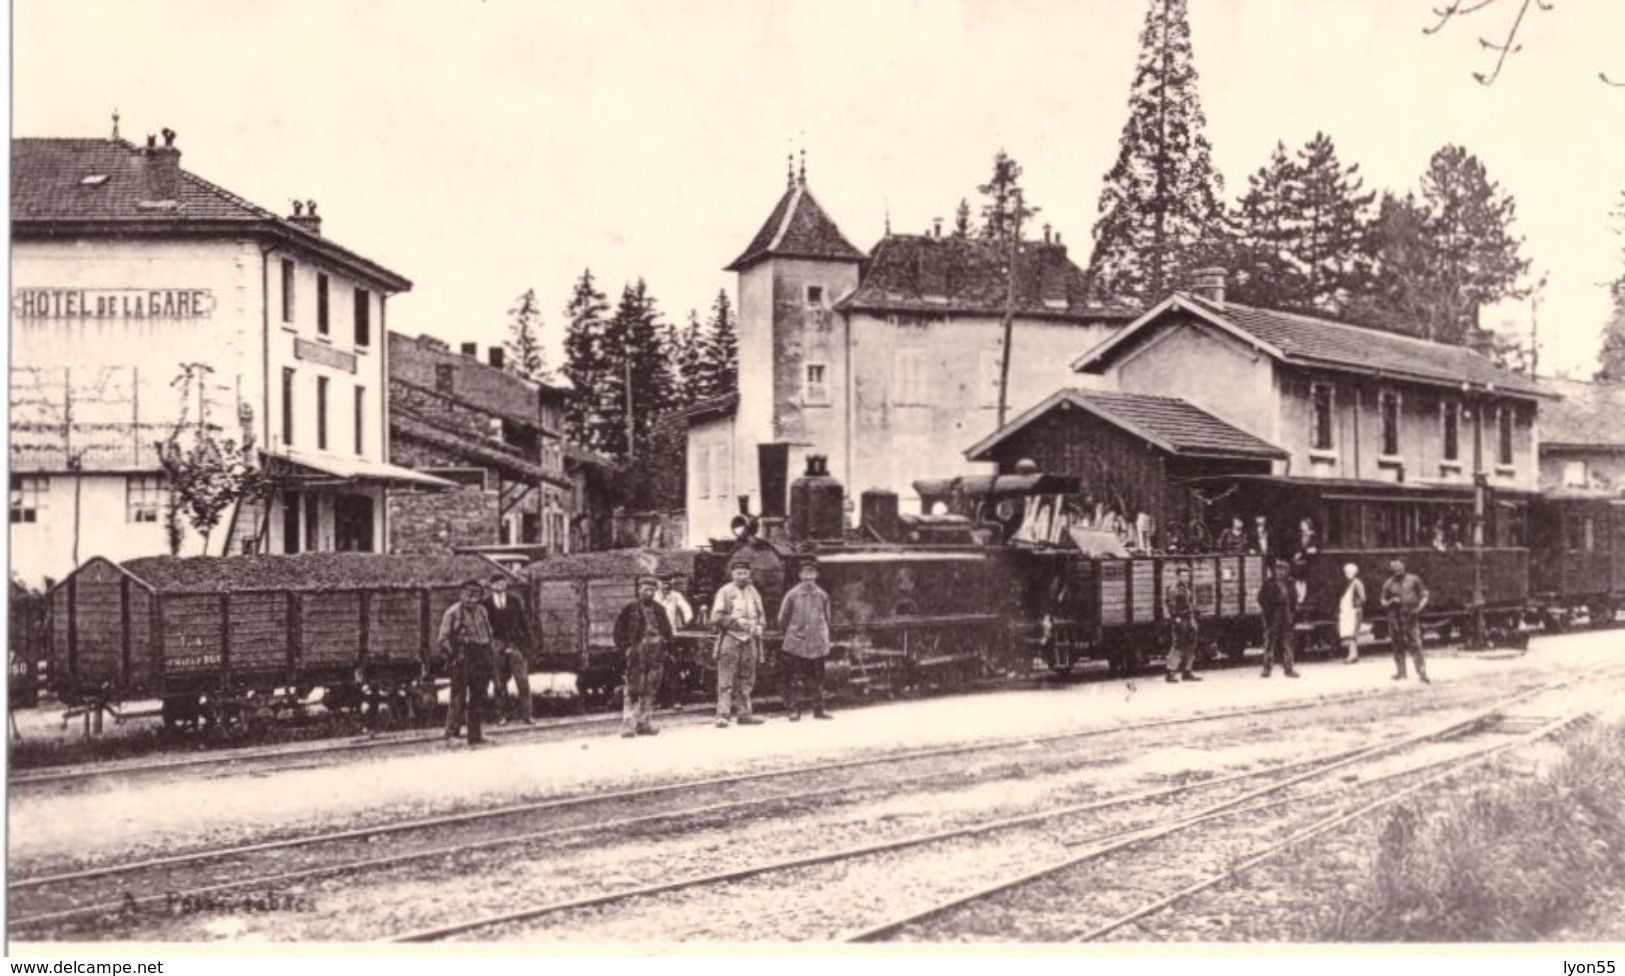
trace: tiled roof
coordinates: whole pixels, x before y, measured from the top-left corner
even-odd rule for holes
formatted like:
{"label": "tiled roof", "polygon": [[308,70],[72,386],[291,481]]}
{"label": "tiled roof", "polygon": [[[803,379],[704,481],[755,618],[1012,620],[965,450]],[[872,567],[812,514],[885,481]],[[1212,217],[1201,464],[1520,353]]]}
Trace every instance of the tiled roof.
{"label": "tiled roof", "polygon": [[1542,405],[1539,414],[1541,448],[1561,446],[1611,447],[1625,450],[1625,384],[1608,384],[1548,379],[1541,381],[1561,395],[1564,399]]}
{"label": "tiled roof", "polygon": [[389,419],[392,436],[416,440],[437,447],[485,466],[503,471],[521,480],[544,481],[562,487],[570,487],[568,479],[550,473],[540,466],[506,451],[475,439],[446,430],[426,420],[415,417],[399,409],[392,402]]}
{"label": "tiled roof", "polygon": [[180,170],[176,205],[159,207],[146,203],[146,168],[150,163],[146,151],[122,139],[24,137],[11,139],[11,216],[14,237],[19,230],[50,230],[85,223],[153,230],[178,226],[189,229],[238,228],[269,232],[285,240],[309,248],[380,279],[398,291],[410,289],[410,281],[316,233],[311,232],[191,172]]}
{"label": "tiled roof", "polygon": [[739,399],[738,393],[729,393],[716,396],[699,401],[676,413],[675,416],[686,418],[689,423],[721,416],[732,416],[737,410]]}
{"label": "tiled roof", "polygon": [[1186,401],[1170,397],[1076,389],[1062,389],[1016,417],[1003,428],[967,450],[966,455],[970,460],[987,460],[989,452],[997,445],[1064,402],[1077,406],[1170,453],[1181,456],[1272,459],[1288,457],[1285,451],[1238,428]]}
{"label": "tiled roof", "polygon": [[804,181],[799,180],[792,183],[743,253],[724,269],[728,271],[742,270],[759,260],[770,256],[829,260],[862,261],[865,255],[846,239],[834,222],[813,198]]}
{"label": "tiled roof", "polygon": [[[1009,287],[1005,269],[1008,261],[1008,247],[979,238],[889,235],[876,244],[858,287],[838,303],[838,309],[876,312],[1004,314]],[[1019,316],[1081,320],[1132,320],[1139,310],[1095,301],[1085,272],[1069,259],[1065,246],[1057,244],[1026,241],[1016,253],[1015,311]]]}
{"label": "tiled roof", "polygon": [[1143,334],[1178,306],[1252,338],[1288,363],[1344,369],[1457,388],[1465,384],[1526,396],[1552,396],[1551,392],[1526,376],[1501,368],[1488,358],[1468,348],[1300,314],[1255,308],[1228,301],[1222,305],[1198,296],[1178,293],[1128,328],[1087,352],[1073,363],[1074,370],[1101,372],[1122,352],[1133,348]]}

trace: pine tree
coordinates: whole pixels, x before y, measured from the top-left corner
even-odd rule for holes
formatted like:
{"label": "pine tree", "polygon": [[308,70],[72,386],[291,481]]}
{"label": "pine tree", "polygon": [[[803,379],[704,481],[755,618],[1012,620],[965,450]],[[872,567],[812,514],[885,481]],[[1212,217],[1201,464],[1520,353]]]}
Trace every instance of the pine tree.
{"label": "pine tree", "polygon": [[1230,264],[1233,274],[1230,292],[1238,302],[1270,308],[1293,310],[1299,308],[1299,297],[1289,256],[1294,242],[1295,230],[1291,222],[1292,199],[1301,180],[1301,172],[1279,141],[1268,164],[1250,176],[1248,192],[1240,199],[1231,219],[1233,242]]}
{"label": "pine tree", "polygon": [[645,281],[640,278],[636,283],[625,286],[613,317],[608,322],[601,346],[606,370],[599,384],[604,393],[601,415],[594,420],[594,440],[599,449],[619,459],[636,455],[642,445],[647,444],[655,419],[673,405],[672,365],[662,338],[664,332],[654,298],[649,294]]}
{"label": "pine tree", "polygon": [[674,366],[674,406],[681,408],[688,407],[704,397],[703,386],[703,358],[705,354],[704,332],[696,311],[691,309],[685,326],[680,332],[671,326],[669,341],[671,345],[670,358]]}
{"label": "pine tree", "polygon": [[731,303],[725,290],[720,289],[711,309],[702,339],[702,352],[697,369],[697,399],[704,399],[738,392],[738,344],[736,324]]}
{"label": "pine tree", "polygon": [[[1020,182],[1022,169],[1018,162],[1002,148],[997,151],[993,161],[993,170],[989,182],[979,186],[977,191],[987,199],[981,208],[982,221],[981,236],[987,240],[1005,241],[1039,211],[1024,198]],[[967,235],[969,231],[968,204],[962,198],[963,222]],[[956,219],[956,234],[960,223]]]}
{"label": "pine tree", "polygon": [[1233,261],[1238,273],[1236,296],[1239,301],[1282,309],[1338,315],[1367,287],[1369,268],[1368,242],[1374,193],[1362,193],[1357,166],[1342,167],[1330,138],[1319,132],[1291,159],[1279,142],[1268,164],[1249,178],[1249,188],[1232,217]]}
{"label": "pine tree", "polygon": [[578,443],[600,450],[604,447],[597,438],[603,406],[603,381],[606,367],[601,346],[606,325],[606,296],[596,288],[590,269],[585,269],[575,285],[565,311],[567,322],[564,344],[565,364],[562,371],[575,390],[567,407],[566,418],[569,436]]}
{"label": "pine tree", "polygon": [[1301,280],[1301,300],[1303,307],[1336,316],[1365,287],[1370,273],[1368,235],[1375,192],[1363,192],[1357,164],[1344,167],[1339,161],[1331,138],[1319,132],[1298,153],[1299,190],[1295,210],[1301,225],[1291,257]]}
{"label": "pine tree", "polygon": [[954,229],[954,236],[963,239],[971,236],[975,233],[972,225],[969,205],[967,199],[962,197],[956,210]]}
{"label": "pine tree", "polygon": [[1599,368],[1594,377],[1597,382],[1625,383],[1625,191],[1622,191],[1620,201],[1613,212],[1616,221],[1615,232],[1621,239],[1621,271],[1609,287],[1613,303],[1613,310],[1609,321],[1605,327],[1602,345],[1599,354]]}
{"label": "pine tree", "polygon": [[544,351],[540,342],[541,314],[533,287],[518,297],[515,307],[509,310],[509,326],[510,336],[504,344],[509,354],[505,364],[508,371],[533,382],[546,382],[548,377]]}
{"label": "pine tree", "polygon": [[1118,158],[1106,176],[1099,202],[1090,272],[1094,281],[1110,295],[1144,301],[1159,300],[1193,270],[1221,254],[1223,246],[1222,180],[1212,164],[1193,60],[1186,0],[1150,0]]}
{"label": "pine tree", "polygon": [[1375,260],[1367,298],[1360,306],[1361,313],[1430,339],[1457,344],[1481,343],[1486,339],[1477,323],[1482,306],[1520,294],[1517,283],[1529,265],[1520,255],[1521,241],[1510,231],[1516,212],[1514,200],[1488,178],[1482,163],[1461,147],[1450,145],[1436,152],[1422,181],[1420,198],[1386,196],[1373,233]]}

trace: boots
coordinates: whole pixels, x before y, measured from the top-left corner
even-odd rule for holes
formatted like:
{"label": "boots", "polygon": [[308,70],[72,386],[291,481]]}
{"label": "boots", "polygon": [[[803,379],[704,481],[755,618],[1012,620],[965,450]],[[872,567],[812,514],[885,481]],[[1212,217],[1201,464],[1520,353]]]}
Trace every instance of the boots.
{"label": "boots", "polygon": [[1181,676],[1183,681],[1190,682],[1199,682],[1204,680],[1190,671],[1184,671]]}
{"label": "boots", "polygon": [[1166,673],[1165,680],[1168,683],[1179,683],[1179,676],[1174,672],[1171,671]]}

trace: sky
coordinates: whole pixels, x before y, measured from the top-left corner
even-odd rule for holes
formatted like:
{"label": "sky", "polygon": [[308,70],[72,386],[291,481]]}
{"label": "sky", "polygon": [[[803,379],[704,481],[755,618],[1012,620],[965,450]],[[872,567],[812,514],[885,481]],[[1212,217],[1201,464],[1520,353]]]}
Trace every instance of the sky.
{"label": "sky", "polygon": [[[109,132],[115,107],[126,139],[174,128],[186,168],[283,214],[293,198],[318,200],[326,235],[413,280],[412,293],[390,301],[390,329],[488,345],[501,341],[515,297],[534,287],[544,312],[544,337],[556,367],[566,298],[584,267],[613,299],[625,282],[642,275],[668,317],[680,322],[736,283],[722,268],[742,250],[784,190],[786,152],[806,149],[809,187],[849,238],[866,251],[881,236],[888,212],[894,231],[921,232],[975,192],[1001,146],[1022,163],[1027,196],[1085,265],[1101,182],[1117,154],[1145,0],[736,0],[563,3],[540,0],[16,0],[13,12],[13,134],[87,137]],[[1465,145],[1516,200],[1525,256],[1550,279],[1539,308],[1541,368],[1589,375],[1609,306],[1603,286],[1625,263],[1608,215],[1625,189],[1625,90],[1602,85],[1597,71],[1625,75],[1625,1],[1570,0],[1529,16],[1517,53],[1491,88],[1471,77],[1492,64],[1478,38],[1503,33],[1517,3],[1505,0],[1426,37],[1436,0],[1189,0],[1193,45],[1215,161],[1233,200],[1280,139],[1292,149],[1323,130],[1374,189],[1413,190],[1432,153],[1449,141]],[[1525,331],[1528,304],[1493,310],[1485,323]]]}

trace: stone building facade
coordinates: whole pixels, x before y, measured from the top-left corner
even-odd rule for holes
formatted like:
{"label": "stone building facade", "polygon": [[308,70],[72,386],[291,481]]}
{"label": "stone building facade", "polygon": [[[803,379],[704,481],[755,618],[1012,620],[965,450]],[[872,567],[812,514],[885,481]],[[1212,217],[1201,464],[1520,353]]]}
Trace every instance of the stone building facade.
{"label": "stone building facade", "polygon": [[763,507],[758,448],[782,444],[790,481],[801,473],[807,455],[826,454],[831,472],[854,493],[881,487],[898,493],[906,506],[917,503],[913,480],[987,470],[987,465],[966,461],[962,449],[998,428],[998,393],[1004,353],[1003,317],[1008,302],[1013,310],[1007,406],[1010,415],[1032,405],[1069,379],[1068,361],[1131,319],[1133,311],[1099,303],[1057,236],[1024,242],[1016,249],[1014,295],[1005,272],[1012,256],[1007,245],[940,234],[887,234],[867,255],[852,245],[813,197],[803,174],[795,177],[744,252],[726,268],[737,274],[740,381],[737,397],[691,413],[686,499],[689,543],[725,536],[741,495],[754,511]]}
{"label": "stone building facade", "polygon": [[488,361],[482,362],[473,343],[454,353],[445,342],[428,336],[389,335],[391,462],[455,483],[459,488],[449,493],[398,493],[391,498],[392,553],[443,553],[467,546],[533,546],[551,554],[573,551],[571,523],[578,506],[576,485],[568,469],[562,422],[568,390],[524,380],[503,368],[502,349],[493,346]]}

